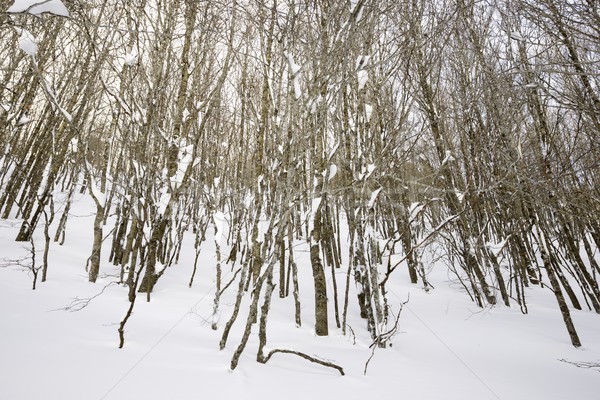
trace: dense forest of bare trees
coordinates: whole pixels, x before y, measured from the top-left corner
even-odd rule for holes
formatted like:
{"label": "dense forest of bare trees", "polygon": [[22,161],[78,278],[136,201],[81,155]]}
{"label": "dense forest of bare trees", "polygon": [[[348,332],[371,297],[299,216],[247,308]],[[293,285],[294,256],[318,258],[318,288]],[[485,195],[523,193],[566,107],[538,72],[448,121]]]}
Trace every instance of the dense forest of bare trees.
{"label": "dense forest of bare trees", "polygon": [[[296,325],[302,325],[295,243],[308,243],[311,268],[300,271],[312,275],[314,298],[315,334],[326,336],[333,325],[345,331],[348,312],[359,312],[374,341],[385,347],[383,335],[394,323],[385,287],[399,269],[407,269],[412,283],[430,291],[427,276],[435,255],[461,284],[465,293],[480,307],[499,304],[527,311],[526,288],[537,284],[554,292],[573,346],[581,346],[569,309],[588,309],[600,313],[599,261],[600,237],[600,4],[595,0],[419,0],[391,1],[208,0],[64,1],[70,16],[32,15],[34,9],[8,13],[12,0],[0,2],[0,216],[23,221],[17,241],[29,241],[36,230],[44,231],[46,240],[41,279],[52,278],[48,247],[68,242],[69,206],[77,190],[92,196],[96,215],[87,269],[90,282],[96,282],[106,260],[121,268],[120,278],[131,305],[119,329],[122,347],[124,327],[139,296],[149,301],[154,287],[179,259],[183,233],[194,234],[197,256],[209,231],[216,247],[214,309],[217,313],[224,289],[238,294],[222,328],[221,349],[226,345],[233,323],[245,324],[245,333],[231,363],[234,369],[254,326],[260,338],[258,361],[266,362],[272,354],[263,354],[270,303],[293,295]],[[222,282],[222,268],[236,269],[234,282]],[[192,287],[198,255],[189,274]],[[252,301],[243,309],[244,296]]]}

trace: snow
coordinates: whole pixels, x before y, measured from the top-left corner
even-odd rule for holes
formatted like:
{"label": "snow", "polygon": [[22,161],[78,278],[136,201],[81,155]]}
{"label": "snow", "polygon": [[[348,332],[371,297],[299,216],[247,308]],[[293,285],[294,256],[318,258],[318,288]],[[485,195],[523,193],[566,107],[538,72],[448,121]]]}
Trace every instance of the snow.
{"label": "snow", "polygon": [[128,52],[124,57],[124,65],[130,66],[134,66],[137,62],[138,58],[137,54],[136,54],[132,52]]}
{"label": "snow", "polygon": [[42,197],[44,192],[46,188],[48,177],[51,169],[52,161],[52,157],[50,157],[50,159],[46,165],[43,172],[41,182],[38,188],[37,195],[38,199]]}
{"label": "snow", "polygon": [[290,54],[288,54],[288,62],[290,70],[290,74],[293,76],[297,75],[299,72],[301,68],[301,66],[295,63],[292,55]]}
{"label": "snow", "polygon": [[455,161],[455,159],[450,151],[446,150],[444,159],[442,160],[441,165],[444,165],[449,162],[454,161]]}
{"label": "snow", "polygon": [[7,10],[8,13],[26,13],[38,16],[45,13],[61,16],[68,17],[69,13],[62,1],[58,0],[16,0]]}
{"label": "snow", "polygon": [[488,248],[497,259],[506,245],[508,240],[508,237],[502,240],[498,243],[491,242],[487,242],[486,245]]}
{"label": "snow", "polygon": [[[56,96],[55,92],[52,88],[52,83],[46,76],[41,82],[46,94],[50,101],[54,111],[58,110],[66,120],[70,123],[72,122],[72,117],[70,113],[60,106],[60,104]],[[33,55],[34,64],[37,64]]]}
{"label": "snow", "polygon": [[70,141],[69,146],[69,151],[72,153],[76,153],[78,149],[78,139],[76,138],[74,138]]}
{"label": "snow", "polygon": [[517,41],[524,41],[524,39],[522,35],[520,33],[516,32],[511,32],[510,35],[511,38]]}
{"label": "snow", "polygon": [[[339,141],[337,141],[331,148],[329,152],[328,153],[328,160],[331,160],[339,148],[341,142]],[[333,132],[330,132],[332,139],[333,137]]]}
{"label": "snow", "polygon": [[31,57],[35,57],[37,53],[38,49],[37,40],[30,32],[25,29],[20,29],[20,36],[18,40],[19,45],[20,49],[24,51],[28,55]]}
{"label": "snow", "polygon": [[224,230],[223,230],[225,219],[225,214],[221,211],[217,211],[216,213],[215,211],[213,218],[214,218],[215,228],[215,243],[220,244]]}
{"label": "snow", "polygon": [[301,97],[302,93],[299,80],[300,78],[300,73],[301,66],[295,63],[292,55],[288,53],[288,64],[289,70],[292,80],[294,91],[294,95],[295,99],[299,99]]}
{"label": "snow", "polygon": [[373,107],[371,105],[367,104],[365,104],[365,116],[367,124],[369,122],[370,122],[373,111]]}
{"label": "snow", "polygon": [[164,215],[169,204],[171,197],[171,195],[166,188],[165,188],[161,194],[160,198],[157,204],[157,213],[162,216]]}
{"label": "snow", "polygon": [[298,76],[297,76],[293,78],[294,94],[295,99],[299,99],[301,97],[302,93],[299,81]]}
{"label": "snow", "polygon": [[171,182],[174,188],[178,187],[182,184],[189,165],[192,161],[193,157],[194,145],[188,145],[183,139],[179,145],[178,156],[178,163],[177,170],[174,176],[171,178]]}
{"label": "snow", "polygon": [[369,209],[373,207],[374,206],[378,196],[382,189],[383,188],[380,188],[372,192],[368,205],[368,207]]}
{"label": "snow", "polygon": [[[360,22],[362,18],[363,8],[364,2],[361,4],[360,0],[350,0],[350,13],[354,14],[355,13],[356,13],[355,20],[356,23]],[[359,7],[358,9],[356,8]]]}
{"label": "snow", "polygon": [[329,168],[329,172],[328,181],[330,181],[336,176],[338,169],[336,165],[335,164],[331,164]]}
{"label": "snow", "polygon": [[465,192],[463,192],[455,188],[454,191],[457,199],[461,204],[463,201],[465,196]]}
{"label": "snow", "polygon": [[377,167],[373,164],[369,164],[365,167],[363,167],[362,172],[359,177],[361,181],[362,180],[365,179],[365,180],[369,178],[376,168]]}
{"label": "snow", "polygon": [[101,191],[97,185],[97,181],[93,175],[93,169],[89,163],[87,163],[87,168],[89,172],[89,177],[90,181],[88,185],[92,195],[96,200],[101,207],[105,207],[106,203],[106,193]]}
{"label": "snow", "polygon": [[357,69],[361,69],[365,67],[368,63],[370,60],[370,56],[366,55],[361,55],[357,57],[356,63],[356,67]]}
{"label": "snow", "polygon": [[309,226],[309,232],[312,232],[314,228],[314,224],[316,215],[321,203],[322,199],[321,197],[317,197],[312,200],[312,202],[311,209],[307,212],[309,212],[309,218],[308,222]]}
{"label": "snow", "polygon": [[[365,377],[364,365],[372,351],[364,321],[358,317],[355,288],[351,285],[349,323],[355,334],[344,335],[331,323],[329,337],[315,337],[314,328],[312,280],[307,244],[297,250],[303,325],[297,329],[293,315],[293,298],[280,299],[274,295],[268,325],[268,348],[291,348],[335,362],[344,368],[346,376],[291,355],[277,354],[265,365],[255,362],[258,339],[255,327],[237,370],[229,371],[229,362],[240,340],[244,319],[235,324],[225,350],[217,350],[223,328],[213,332],[210,325],[214,289],[212,263],[214,248],[211,232],[203,245],[199,271],[192,288],[187,287],[194,253],[192,233],[185,238],[180,264],[169,268],[158,282],[151,303],[139,299],[126,329],[126,347],[118,349],[117,325],[128,307],[126,288],[112,283],[119,269],[107,261],[108,251],[103,252],[100,280],[95,285],[87,282],[84,267],[92,234],[93,204],[88,196],[76,192],[64,247],[52,242],[48,280],[32,292],[30,275],[21,267],[6,264],[6,259],[27,256],[26,244],[13,242],[21,223],[16,219],[0,220],[0,308],[2,319],[2,339],[0,343],[0,395],[4,399],[119,400],[128,398],[148,400],[214,398],[259,400],[352,399],[424,399],[531,400],[596,399],[600,390],[598,370],[579,368],[558,360],[600,362],[600,320],[593,312],[572,310],[572,316],[584,345],[581,349],[572,348],[550,289],[527,287],[530,315],[522,315],[517,307],[498,306],[479,310],[443,266],[438,263],[428,277],[435,289],[426,292],[410,282],[407,271],[399,268],[387,286],[394,311],[411,295],[400,316],[399,333],[393,340],[393,347],[376,350]],[[231,313],[235,289],[223,293],[221,327]],[[77,299],[81,302],[105,290],[80,311],[70,312],[63,309]],[[43,249],[43,235],[36,231],[36,248]],[[223,281],[231,279],[234,273],[224,266]],[[338,286],[345,275],[340,272]]]}
{"label": "snow", "polygon": [[415,202],[410,205],[408,212],[409,210],[409,223],[416,221],[416,219],[421,212],[425,207],[425,205],[419,202]]}
{"label": "snow", "polygon": [[363,89],[365,86],[368,80],[368,72],[364,70],[359,70],[358,72],[357,70],[358,84],[358,89],[359,91]]}
{"label": "snow", "polygon": [[323,97],[320,95],[319,95],[311,101],[309,106],[310,114],[314,114],[316,111],[319,104],[323,101]]}
{"label": "snow", "polygon": [[27,114],[22,114],[17,123],[17,127],[18,126],[24,125],[32,121]]}

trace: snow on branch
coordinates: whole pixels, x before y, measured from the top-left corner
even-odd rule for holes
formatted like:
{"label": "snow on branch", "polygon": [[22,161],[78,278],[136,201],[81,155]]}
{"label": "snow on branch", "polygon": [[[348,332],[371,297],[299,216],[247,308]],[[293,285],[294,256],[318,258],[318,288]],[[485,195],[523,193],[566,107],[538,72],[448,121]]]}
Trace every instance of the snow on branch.
{"label": "snow on branch", "polygon": [[38,41],[30,32],[25,29],[18,29],[20,36],[18,40],[19,46],[21,50],[25,52],[28,56],[33,57],[37,54],[38,48]]}
{"label": "snow on branch", "polygon": [[69,13],[62,1],[58,0],[15,0],[13,4],[8,8],[7,12],[14,14],[29,14],[37,16],[44,14],[50,14],[58,16],[69,17]]}

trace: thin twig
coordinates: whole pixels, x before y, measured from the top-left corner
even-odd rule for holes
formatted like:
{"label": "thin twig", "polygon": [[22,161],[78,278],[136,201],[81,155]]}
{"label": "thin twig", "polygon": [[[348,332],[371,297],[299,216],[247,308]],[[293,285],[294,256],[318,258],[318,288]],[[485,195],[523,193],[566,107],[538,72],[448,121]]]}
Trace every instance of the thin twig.
{"label": "thin twig", "polygon": [[91,297],[87,298],[82,298],[76,297],[72,299],[71,303],[70,303],[64,307],[55,309],[49,311],[64,311],[75,312],[80,311],[88,306],[95,299],[104,293],[107,288],[113,285],[118,284],[118,282],[114,281],[110,282],[102,288],[100,292]]}
{"label": "thin twig", "polygon": [[401,302],[399,310],[396,316],[394,325],[391,329],[386,332],[377,335],[373,342],[370,346],[371,350],[371,354],[365,364],[364,375],[366,375],[369,364],[373,357],[374,357],[375,351],[379,346],[385,347],[390,341],[397,333],[398,329],[399,319],[404,306],[409,302],[410,294],[405,302]]}
{"label": "thin twig", "polygon": [[559,361],[573,365],[579,368],[587,369],[591,369],[592,370],[600,373],[600,362],[575,361],[571,361],[564,359],[559,359]]}

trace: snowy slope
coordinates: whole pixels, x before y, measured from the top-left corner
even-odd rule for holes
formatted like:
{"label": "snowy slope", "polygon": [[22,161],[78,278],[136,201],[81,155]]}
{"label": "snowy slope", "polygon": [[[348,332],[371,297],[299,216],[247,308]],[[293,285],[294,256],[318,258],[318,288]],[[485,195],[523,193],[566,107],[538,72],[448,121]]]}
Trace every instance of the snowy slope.
{"label": "snowy slope", "polygon": [[[0,399],[199,399],[203,398],[284,399],[338,398],[343,399],[597,399],[600,392],[600,371],[579,368],[558,360],[600,362],[600,317],[590,312],[572,312],[584,346],[575,350],[570,343],[550,290],[530,289],[529,315],[522,315],[518,309],[502,307],[480,310],[460,290],[441,266],[433,271],[429,279],[436,288],[428,293],[411,284],[405,271],[396,271],[389,299],[397,306],[411,296],[400,317],[400,330],[389,349],[377,349],[365,377],[362,370],[371,353],[369,336],[355,309],[348,320],[356,336],[342,336],[340,329],[331,329],[330,337],[315,337],[312,326],[312,293],[307,253],[299,252],[303,321],[301,329],[294,326],[292,298],[280,300],[275,292],[268,327],[268,348],[290,348],[336,362],[345,368],[346,376],[291,355],[277,354],[264,366],[255,361],[258,338],[253,335],[236,371],[229,371],[229,361],[240,339],[245,317],[241,315],[224,351],[217,350],[223,326],[231,314],[235,286],[224,295],[218,331],[211,330],[214,262],[210,238],[204,244],[200,269],[193,288],[187,288],[193,257],[193,238],[188,236],[180,264],[173,266],[160,280],[150,303],[139,300],[126,330],[126,347],[118,349],[117,326],[128,306],[125,288],[110,284],[118,271],[105,261],[100,272],[105,276],[95,284],[88,283],[84,265],[91,249],[92,202],[85,196],[74,204],[64,247],[52,243],[48,280],[32,292],[30,273],[5,261],[0,269],[0,314],[1,318],[0,363]],[[20,221],[4,220],[0,222],[0,253],[5,260],[27,255],[27,245],[13,242]],[[76,299],[89,299],[105,290],[77,313],[63,310]],[[36,237],[36,249],[42,249],[42,237]],[[226,265],[224,281],[233,276]]]}

